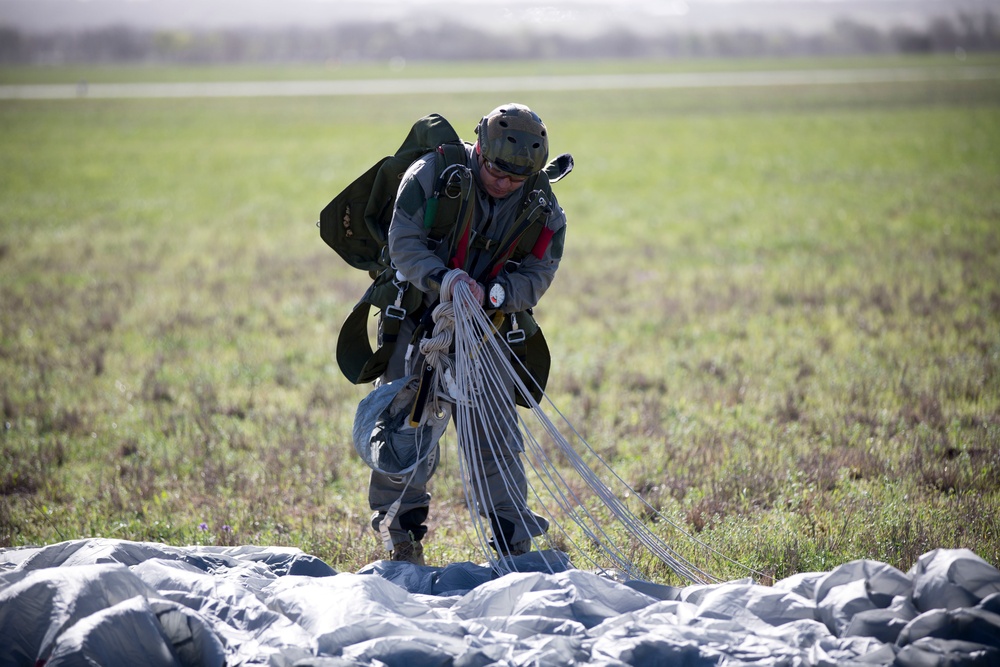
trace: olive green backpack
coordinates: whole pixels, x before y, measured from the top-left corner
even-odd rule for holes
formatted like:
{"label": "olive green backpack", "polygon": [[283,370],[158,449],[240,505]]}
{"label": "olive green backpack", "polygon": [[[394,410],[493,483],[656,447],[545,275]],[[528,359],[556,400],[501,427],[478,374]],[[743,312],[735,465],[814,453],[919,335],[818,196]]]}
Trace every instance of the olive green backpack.
{"label": "olive green backpack", "polygon": [[448,163],[465,163],[464,144],[449,122],[439,115],[432,114],[417,121],[395,154],[381,159],[338,194],[321,212],[318,224],[321,238],[351,266],[368,271],[373,280],[390,265],[386,252],[388,227],[391,220],[398,187],[405,171],[416,159],[434,150],[442,150]]}

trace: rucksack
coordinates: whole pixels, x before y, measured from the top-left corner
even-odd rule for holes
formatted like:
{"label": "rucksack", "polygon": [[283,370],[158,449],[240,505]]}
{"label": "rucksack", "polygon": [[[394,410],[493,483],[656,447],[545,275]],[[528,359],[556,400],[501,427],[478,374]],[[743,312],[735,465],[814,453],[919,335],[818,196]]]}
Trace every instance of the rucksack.
{"label": "rucksack", "polygon": [[[448,121],[439,115],[433,114],[417,120],[399,148],[394,154],[381,159],[344,189],[321,211],[318,224],[321,238],[351,266],[368,271],[373,279],[390,265],[386,252],[388,228],[392,215],[398,187],[405,171],[415,160],[431,151],[441,150],[447,164],[464,163],[466,154],[463,142]],[[441,210],[441,222],[454,212]],[[438,177],[444,166],[439,159]],[[427,208],[432,210],[435,205],[428,202]],[[454,218],[448,223],[443,223],[450,227],[454,222]]]}
{"label": "rucksack", "polygon": [[[432,240],[454,244],[467,230],[473,214],[472,179],[463,174],[467,159],[466,146],[447,120],[435,113],[417,120],[396,153],[381,159],[337,195],[319,214],[320,237],[351,266],[368,272],[374,280],[341,327],[337,345],[337,362],[343,374],[355,385],[373,381],[383,373],[394,349],[403,318],[414,315],[423,307],[423,293],[398,279],[387,254],[387,239],[398,187],[407,168],[417,159],[435,150],[437,154],[434,195],[425,203],[425,225]],[[573,157],[566,153],[555,158],[544,171],[530,177],[524,186],[525,197],[512,244],[495,252],[494,275],[508,261],[516,261],[532,252],[541,255],[552,236],[543,224],[550,211],[544,205],[552,199],[550,185],[573,170]],[[497,325],[528,372],[522,379],[538,401],[548,376],[550,357],[545,339],[530,311],[508,315]],[[382,311],[381,346],[374,351],[368,338],[367,323],[372,306]],[[524,406],[524,396],[517,400]]]}

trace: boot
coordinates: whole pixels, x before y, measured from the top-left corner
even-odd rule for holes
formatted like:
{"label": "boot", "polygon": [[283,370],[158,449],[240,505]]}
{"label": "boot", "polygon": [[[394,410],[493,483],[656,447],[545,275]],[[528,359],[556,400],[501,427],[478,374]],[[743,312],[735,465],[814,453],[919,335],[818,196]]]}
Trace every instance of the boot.
{"label": "boot", "polygon": [[532,542],[530,537],[513,543],[512,538],[515,531],[515,525],[510,521],[501,517],[492,515],[490,516],[494,537],[490,542],[490,544],[500,557],[511,556],[519,556],[530,552],[532,547]]}
{"label": "boot", "polygon": [[509,556],[518,556],[523,555],[531,551],[532,547],[531,539],[530,538],[511,544],[508,553]]}
{"label": "boot", "polygon": [[403,541],[398,543],[394,544],[390,559],[391,561],[409,562],[421,566],[425,565],[422,545],[420,541]]}

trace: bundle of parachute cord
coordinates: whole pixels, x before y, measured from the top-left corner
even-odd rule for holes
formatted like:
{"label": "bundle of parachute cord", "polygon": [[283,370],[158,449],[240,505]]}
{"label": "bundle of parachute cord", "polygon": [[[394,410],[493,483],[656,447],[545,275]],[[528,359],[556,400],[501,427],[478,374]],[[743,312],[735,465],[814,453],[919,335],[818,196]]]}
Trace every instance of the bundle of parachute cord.
{"label": "bundle of parachute cord", "polygon": [[[500,556],[489,545],[489,523],[477,509],[490,506],[489,490],[469,473],[481,464],[484,450],[511,447],[503,437],[484,438],[471,430],[476,415],[483,424],[516,423],[523,443],[530,509],[550,522],[546,535],[532,537],[532,551],[553,571],[562,564],[557,554],[571,551],[595,570],[630,579],[648,579],[660,562],[682,579],[692,583],[717,583],[721,580],[676,552],[650,524],[697,545],[712,559],[721,559],[747,569],[684,531],[682,527],[643,499],[584,439],[543,393],[541,404],[534,400],[514,366],[520,362],[465,283],[458,279],[462,272],[452,269],[442,283],[440,303],[433,309],[433,332],[419,343],[425,369],[434,369],[426,414],[441,414],[454,411],[464,493],[478,542],[495,570],[504,573],[517,570],[517,559]],[[519,411],[509,387],[513,386],[529,404],[528,410]],[[440,410],[442,402],[450,403],[451,410]],[[496,450],[493,459],[503,459]]]}

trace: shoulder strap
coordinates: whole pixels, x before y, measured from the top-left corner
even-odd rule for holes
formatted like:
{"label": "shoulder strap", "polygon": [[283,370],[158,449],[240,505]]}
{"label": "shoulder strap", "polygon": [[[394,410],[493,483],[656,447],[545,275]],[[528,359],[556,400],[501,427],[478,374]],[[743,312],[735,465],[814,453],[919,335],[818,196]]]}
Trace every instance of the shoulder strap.
{"label": "shoulder strap", "polygon": [[[551,214],[551,189],[548,179],[544,173],[538,173],[533,176],[526,188],[528,193],[523,204],[521,213],[509,232],[501,239],[492,257],[488,279],[492,280],[500,273],[507,261],[511,259],[522,245],[521,241],[530,236],[535,239],[531,244],[531,252],[541,259],[554,233],[545,224]],[[525,252],[521,256],[529,253]]]}
{"label": "shoulder strap", "polygon": [[[438,154],[435,185],[431,196],[425,204],[424,225],[429,232],[436,232],[438,238],[446,236],[458,225],[471,219],[471,208],[469,204],[473,188],[472,175],[466,164],[466,155],[465,145],[460,142],[448,142],[437,147]],[[441,215],[437,215],[440,207]]]}

